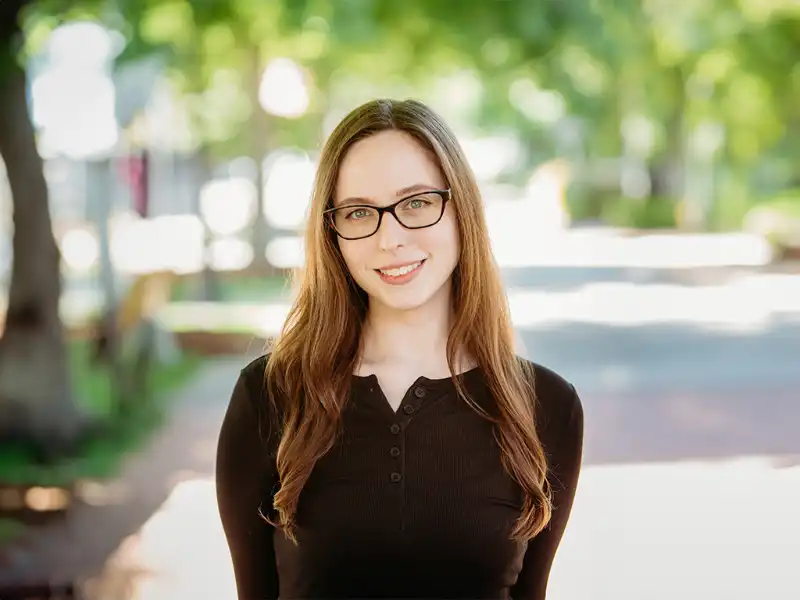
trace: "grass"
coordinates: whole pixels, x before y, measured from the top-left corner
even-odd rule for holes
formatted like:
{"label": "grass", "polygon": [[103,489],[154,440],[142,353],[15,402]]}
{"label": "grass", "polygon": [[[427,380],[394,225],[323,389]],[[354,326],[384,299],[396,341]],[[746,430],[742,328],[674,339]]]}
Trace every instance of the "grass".
{"label": "grass", "polygon": [[0,518],[0,543],[9,540],[18,536],[25,530],[25,526],[21,523],[12,519],[8,519]]}
{"label": "grass", "polygon": [[[220,302],[230,303],[243,302],[268,302],[283,299],[291,293],[289,280],[285,277],[281,276],[264,277],[219,275],[219,284]],[[200,284],[200,276],[195,276],[177,284],[172,295],[173,301],[189,301],[196,300],[196,292]]]}
{"label": "grass", "polygon": [[211,324],[180,321],[176,321],[174,324],[170,323],[170,329],[177,333],[202,333],[215,334],[250,335],[254,338],[265,334],[256,330],[248,324],[238,323],[216,322]]}
{"label": "grass", "polygon": [[798,196],[794,198],[785,197],[763,204],[762,207],[765,207],[780,213],[790,218],[796,219],[800,219],[800,193]]}
{"label": "grass", "polygon": [[100,426],[80,444],[72,455],[51,464],[43,464],[36,461],[30,449],[20,444],[3,446],[0,450],[0,481],[7,484],[66,485],[80,479],[104,479],[115,475],[124,457],[140,446],[162,421],[165,411],[164,395],[187,381],[198,368],[200,361],[198,357],[185,356],[175,364],[154,367],[149,388],[154,391],[152,397],[136,404],[135,409],[123,416],[117,414],[114,400],[112,376],[108,371],[91,366],[89,348],[84,342],[73,342],[70,347],[70,364],[72,371],[74,389],[83,408],[99,422]]}
{"label": "grass", "polygon": [[[140,447],[162,422],[166,412],[165,395],[187,382],[200,366],[201,359],[186,354],[174,364],[157,366],[152,370],[149,388],[153,395],[136,404],[135,409],[123,416],[119,415],[114,404],[113,379],[110,373],[91,364],[89,346],[84,342],[71,342],[69,349],[69,358],[75,393],[83,408],[102,425],[80,445],[72,455],[50,464],[37,463],[30,449],[18,444],[0,447],[0,482],[13,485],[65,486],[82,479],[107,479],[117,474],[125,457]],[[0,544],[10,541],[24,531],[25,525],[12,519],[0,518]]]}
{"label": "grass", "polygon": [[791,250],[800,248],[800,190],[787,190],[768,200],[763,201],[751,208],[745,220],[745,225],[747,229],[763,236],[771,243],[777,254],[779,256]]}

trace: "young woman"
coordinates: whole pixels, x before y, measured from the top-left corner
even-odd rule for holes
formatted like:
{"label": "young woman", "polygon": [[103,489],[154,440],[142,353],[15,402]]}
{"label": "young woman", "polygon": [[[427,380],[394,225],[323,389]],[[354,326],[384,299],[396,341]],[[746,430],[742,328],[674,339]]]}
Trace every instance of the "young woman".
{"label": "young woman", "polygon": [[574,387],[556,373],[515,355],[511,320],[501,280],[492,255],[479,190],[461,147],[443,120],[421,102],[377,100],[357,108],[342,121],[327,141],[320,159],[306,233],[306,257],[298,294],[284,327],[269,353],[245,367],[236,383],[219,437],[216,475],[219,510],[230,550],[240,599],[292,598],[544,598],[550,568],[570,513],[580,470],[583,433],[583,409]]}

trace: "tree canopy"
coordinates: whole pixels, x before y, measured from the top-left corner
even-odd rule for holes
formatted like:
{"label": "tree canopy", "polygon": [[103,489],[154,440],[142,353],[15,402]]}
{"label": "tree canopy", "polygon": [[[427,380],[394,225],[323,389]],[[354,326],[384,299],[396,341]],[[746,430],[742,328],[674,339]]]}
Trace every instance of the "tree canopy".
{"label": "tree canopy", "polygon": [[[124,34],[126,44],[117,61],[121,65],[148,55],[162,57],[189,109],[196,137],[227,156],[241,151],[242,133],[256,112],[254,87],[266,62],[272,57],[288,57],[302,66],[313,88],[307,115],[271,127],[276,142],[315,147],[325,114],[379,93],[416,93],[434,88],[434,81],[470,74],[477,86],[453,85],[452,94],[460,97],[464,119],[479,132],[514,131],[534,153],[557,153],[564,130],[578,130],[584,152],[592,156],[613,157],[632,152],[654,170],[671,168],[701,151],[734,170],[746,182],[766,162],[800,154],[800,60],[800,9],[794,0],[722,0],[711,3],[616,0],[500,0],[457,4],[444,0],[412,0],[400,3],[383,0],[303,0],[260,2],[253,0],[117,0],[110,4],[96,0],[31,2],[27,28],[30,46],[43,39],[45,30],[66,19],[97,18]],[[800,180],[796,167],[787,179]]]}

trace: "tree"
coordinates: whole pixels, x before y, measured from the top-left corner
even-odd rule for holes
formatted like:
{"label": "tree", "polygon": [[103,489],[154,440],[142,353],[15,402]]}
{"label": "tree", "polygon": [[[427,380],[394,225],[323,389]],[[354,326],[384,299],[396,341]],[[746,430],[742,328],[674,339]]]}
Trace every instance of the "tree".
{"label": "tree", "polygon": [[48,203],[48,193],[27,104],[27,82],[25,70],[18,60],[23,37],[19,23],[26,0],[4,0],[0,5],[0,154],[5,164],[13,201],[13,218],[14,226],[12,271],[5,325],[0,345],[0,438],[21,438],[34,442],[39,451],[49,457],[78,441],[86,422],[78,408],[71,388],[64,330],[59,316],[60,282],[60,254],[53,235]]}

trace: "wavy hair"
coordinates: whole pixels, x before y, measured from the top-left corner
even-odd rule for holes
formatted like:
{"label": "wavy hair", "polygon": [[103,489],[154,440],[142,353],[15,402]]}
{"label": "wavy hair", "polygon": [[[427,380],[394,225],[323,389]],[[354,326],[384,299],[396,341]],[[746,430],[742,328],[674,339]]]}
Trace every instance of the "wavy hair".
{"label": "wavy hair", "polygon": [[280,485],[274,497],[271,522],[295,542],[295,520],[299,497],[318,459],[331,450],[340,429],[341,416],[360,355],[361,334],[367,311],[367,298],[349,274],[339,250],[336,235],[322,213],[332,205],[339,168],[348,149],[357,142],[384,130],[399,130],[411,136],[436,159],[451,190],[462,250],[451,282],[454,323],[447,342],[447,362],[453,374],[457,356],[464,350],[481,367],[494,402],[486,411],[470,398],[458,377],[453,379],[460,397],[494,426],[495,436],[501,450],[503,467],[521,488],[524,496],[521,513],[512,532],[512,539],[527,540],[539,533],[548,523],[552,510],[546,460],[535,423],[535,396],[533,372],[515,353],[513,328],[501,278],[491,250],[481,195],[474,175],[455,136],[439,115],[419,101],[373,100],[351,111],[331,133],[321,153],[305,233],[305,261],[298,275],[296,295],[287,318],[272,347],[265,374],[267,391],[281,423],[276,459]]}

